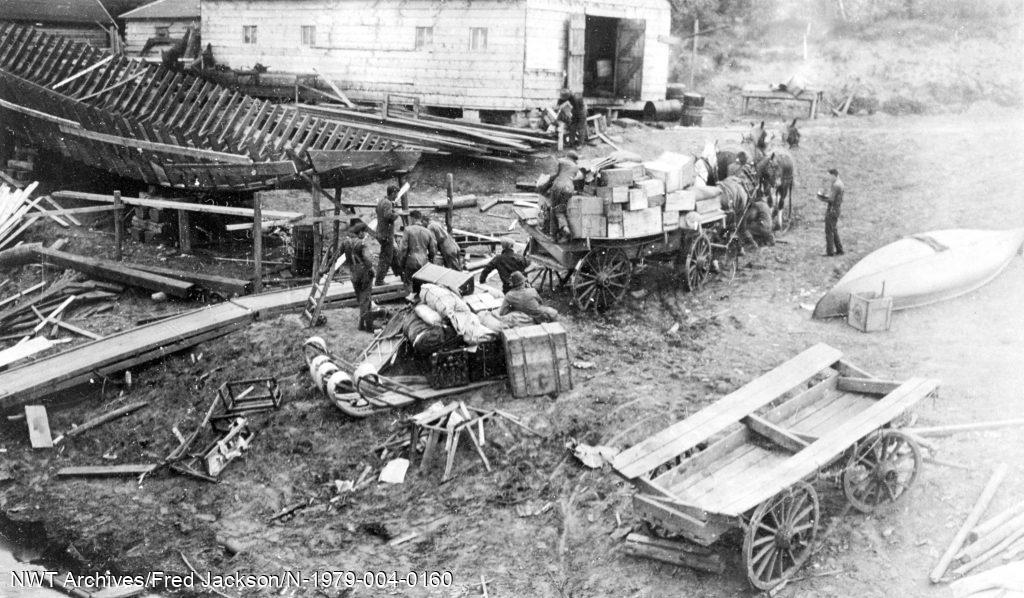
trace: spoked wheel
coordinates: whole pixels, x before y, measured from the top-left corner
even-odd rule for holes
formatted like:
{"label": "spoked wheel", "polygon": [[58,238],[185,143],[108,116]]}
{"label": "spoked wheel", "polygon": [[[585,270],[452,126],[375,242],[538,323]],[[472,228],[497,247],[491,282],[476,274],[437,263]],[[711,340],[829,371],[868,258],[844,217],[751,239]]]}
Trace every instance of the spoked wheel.
{"label": "spoked wheel", "polygon": [[869,435],[858,444],[843,471],[842,478],[844,494],[853,507],[864,513],[873,513],[890,504],[894,504],[904,497],[916,478],[921,467],[922,459],[920,449],[914,440],[897,430],[882,430]]}
{"label": "spoked wheel", "polygon": [[819,518],[819,504],[816,491],[807,483],[799,482],[756,507],[744,537],[743,552],[748,578],[753,586],[761,590],[768,590],[794,574],[807,560],[817,535]]}
{"label": "spoked wheel", "polygon": [[564,271],[558,270],[544,266],[534,264],[529,267],[526,272],[527,279],[533,287],[539,291],[546,292],[555,292],[564,285],[565,277]]}
{"label": "spoked wheel", "polygon": [[722,259],[719,261],[720,275],[726,282],[731,283],[735,280],[739,271],[739,265],[742,252],[742,242],[738,235],[732,235],[728,238]]}
{"label": "spoked wheel", "polygon": [[571,281],[573,300],[577,307],[583,310],[593,309],[602,310],[607,309],[622,299],[628,289],[632,276],[632,265],[623,251],[615,249],[597,249],[589,252],[578,262],[572,274]]}
{"label": "spoked wheel", "polygon": [[684,279],[688,291],[693,292],[700,290],[711,271],[713,258],[711,242],[703,230],[699,230],[685,247],[685,252],[682,266]]}

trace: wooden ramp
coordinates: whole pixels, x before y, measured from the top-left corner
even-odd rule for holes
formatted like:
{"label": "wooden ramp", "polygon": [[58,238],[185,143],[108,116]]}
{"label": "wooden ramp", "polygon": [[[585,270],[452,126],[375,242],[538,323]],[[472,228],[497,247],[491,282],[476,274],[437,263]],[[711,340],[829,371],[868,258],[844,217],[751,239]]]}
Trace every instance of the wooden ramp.
{"label": "wooden ramp", "polygon": [[[298,311],[308,298],[308,288],[298,288],[249,296],[195,310],[93,341],[8,371],[0,372],[0,412],[12,410],[44,396],[138,365],[248,326],[252,321],[291,311]],[[326,297],[327,304],[355,298],[351,282],[333,284]],[[375,295],[402,292],[403,286],[392,276],[385,284],[374,288]]]}

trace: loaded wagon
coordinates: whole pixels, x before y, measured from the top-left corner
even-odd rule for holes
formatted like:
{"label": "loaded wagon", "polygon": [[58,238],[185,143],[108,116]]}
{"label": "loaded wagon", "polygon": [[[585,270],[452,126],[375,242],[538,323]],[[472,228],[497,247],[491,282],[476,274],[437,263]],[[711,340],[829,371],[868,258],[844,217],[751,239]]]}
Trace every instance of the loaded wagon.
{"label": "loaded wagon", "polygon": [[681,538],[680,549],[703,554],[726,533],[737,528],[743,531],[742,556],[750,583],[758,589],[770,589],[792,576],[808,559],[815,547],[820,521],[819,495],[811,484],[822,470],[837,473],[849,504],[863,512],[874,512],[905,498],[920,470],[922,459],[916,440],[894,427],[902,415],[922,399],[937,392],[938,381],[919,377],[900,382],[878,379],[842,359],[841,351],[819,343],[704,409],[618,454],[611,465],[637,489],[633,502],[637,514],[659,535]]}

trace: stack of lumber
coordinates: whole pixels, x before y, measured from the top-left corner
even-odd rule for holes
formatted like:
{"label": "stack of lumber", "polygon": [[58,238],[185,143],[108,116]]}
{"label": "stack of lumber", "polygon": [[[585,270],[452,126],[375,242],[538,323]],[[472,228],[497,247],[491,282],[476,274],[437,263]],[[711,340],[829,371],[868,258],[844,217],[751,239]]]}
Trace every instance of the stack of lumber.
{"label": "stack of lumber", "polygon": [[[253,321],[281,313],[300,309],[309,296],[307,287],[247,296],[207,307],[188,311],[169,318],[111,335],[0,373],[0,413],[17,409],[38,399],[90,381],[98,383],[106,376],[165,356],[246,327]],[[355,306],[355,295],[350,282],[332,284],[325,301],[328,307]],[[400,281],[391,276],[384,285],[373,287],[374,300],[379,302],[404,296],[406,292]]]}
{"label": "stack of lumber", "polygon": [[36,187],[38,183],[32,183],[24,189],[11,188],[6,185],[0,185],[0,250],[10,244],[30,225],[39,217],[28,214],[42,199],[30,200],[30,196]]}
{"label": "stack of lumber", "polygon": [[423,115],[415,118],[359,112],[345,108],[323,105],[300,105],[299,111],[329,120],[369,129],[414,149],[447,155],[459,155],[504,162],[518,161],[544,147],[553,148],[557,141],[541,132],[529,129],[480,123]]}

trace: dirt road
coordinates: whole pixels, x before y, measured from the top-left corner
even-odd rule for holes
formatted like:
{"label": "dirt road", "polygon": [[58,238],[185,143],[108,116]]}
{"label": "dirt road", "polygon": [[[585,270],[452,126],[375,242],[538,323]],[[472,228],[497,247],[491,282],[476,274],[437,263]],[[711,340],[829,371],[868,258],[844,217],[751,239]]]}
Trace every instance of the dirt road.
{"label": "dirt road", "polygon": [[[873,249],[909,233],[943,228],[1024,226],[1024,121],[1015,114],[992,118],[960,117],[829,119],[807,124],[797,157],[797,226],[776,247],[752,256],[734,284],[714,283],[696,295],[668,285],[603,316],[568,317],[574,358],[595,362],[595,369],[575,371],[577,389],[556,399],[510,400],[504,395],[477,399],[513,411],[550,437],[539,441],[512,430],[493,435],[493,474],[468,465],[457,479],[440,486],[435,476],[413,477],[401,486],[373,487],[330,504],[334,479],[354,479],[366,463],[379,466],[369,449],[388,435],[394,416],[351,422],[318,398],[300,367],[299,347],[306,333],[292,315],[203,346],[199,364],[179,356],[135,374],[141,380],[133,394],[161,407],[110,425],[103,433],[68,445],[59,453],[37,453],[8,442],[9,469],[16,483],[0,488],[0,509],[20,520],[44,521],[55,550],[72,543],[93,569],[184,571],[176,551],[186,551],[201,570],[277,573],[286,570],[453,571],[453,588],[386,590],[399,595],[478,596],[480,575],[487,577],[489,596],[659,597],[752,595],[738,564],[720,577],[627,557],[619,551],[621,533],[634,523],[629,489],[608,472],[585,470],[563,456],[565,440],[627,445],[722,396],[817,341],[840,347],[856,363],[884,377],[931,376],[942,379],[941,398],[918,410],[923,423],[950,423],[1021,415],[1024,383],[1024,260],[1018,259],[991,285],[958,300],[895,315],[889,333],[861,334],[839,322],[812,322],[808,308],[844,270]],[[971,472],[929,465],[906,503],[881,517],[847,516],[806,572],[838,572],[790,584],[782,596],[938,596],[925,577],[997,461],[1024,463],[1020,430],[1008,429],[938,440],[941,458],[969,465]],[[265,427],[254,449],[215,486],[161,476],[139,486],[129,481],[57,481],[49,477],[58,466],[96,462],[108,451],[125,461],[151,459],[173,448],[172,423],[189,430],[218,384],[246,370],[278,375],[288,406]],[[823,210],[812,196],[830,165],[840,168],[848,188],[841,227],[847,256],[824,258]],[[624,131],[625,145],[650,157],[663,149],[698,151],[703,139],[698,131]],[[368,339],[354,334],[354,311],[334,311],[323,333],[337,352],[357,351]],[[318,503],[287,522],[268,526],[265,519],[284,505],[308,497]],[[1016,467],[992,509],[1001,508],[1024,489],[1024,471]],[[383,528],[420,531],[415,540],[390,547],[375,534]],[[82,406],[54,412],[50,424],[59,430],[83,418]],[[231,559],[214,542],[218,534],[250,547]],[[840,493],[824,484],[826,516],[841,509]],[[292,589],[282,595],[312,595]],[[362,588],[356,595],[381,595]],[[678,333],[665,334],[678,321]]]}

